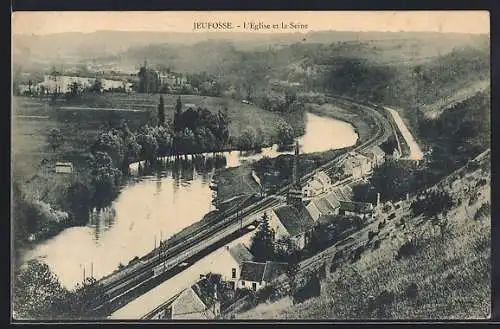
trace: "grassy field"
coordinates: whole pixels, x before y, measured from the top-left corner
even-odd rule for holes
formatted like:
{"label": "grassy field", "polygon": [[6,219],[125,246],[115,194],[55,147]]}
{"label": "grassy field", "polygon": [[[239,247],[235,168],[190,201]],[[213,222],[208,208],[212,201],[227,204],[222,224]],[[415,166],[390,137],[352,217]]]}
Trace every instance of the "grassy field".
{"label": "grassy field", "polygon": [[217,199],[221,201],[227,200],[235,196],[244,195],[256,194],[260,193],[260,188],[256,181],[251,177],[251,164],[245,163],[240,166],[217,171],[214,179],[219,188],[217,192]]}
{"label": "grassy field", "polygon": [[[279,114],[264,110],[254,105],[242,103],[228,98],[224,98],[192,95],[180,95],[181,99],[183,105],[189,104],[193,104],[197,107],[206,108],[214,112],[227,108],[229,116],[231,120],[230,129],[230,136],[237,137],[247,128],[251,127],[257,131],[261,131],[266,141],[268,141],[276,135],[277,125],[284,120]],[[75,101],[75,106],[141,110],[150,111],[155,115],[159,101],[159,95],[147,94],[127,94],[112,93],[96,96],[86,96],[81,100]],[[178,95],[169,95],[165,94],[164,98],[166,117],[173,120],[174,111]]]}
{"label": "grassy field", "polygon": [[[100,96],[91,95],[85,96],[81,100],[65,103],[60,101],[51,105],[48,99],[21,97],[14,97],[13,102],[12,130],[13,134],[12,148],[14,171],[16,175],[25,179],[31,178],[36,174],[45,176],[41,182],[40,189],[52,177],[56,180],[64,180],[57,175],[49,173],[42,174],[39,169],[41,161],[45,159],[52,163],[59,161],[73,161],[77,166],[90,145],[95,139],[99,130],[104,127],[105,121],[112,121],[118,123],[121,119],[125,119],[129,122],[134,121],[137,125],[146,123],[149,117],[155,115],[159,99],[158,95],[108,93]],[[276,134],[276,126],[283,120],[278,114],[263,110],[255,106],[244,104],[228,99],[201,96],[181,95],[183,104],[193,104],[197,106],[205,107],[212,111],[227,108],[231,120],[230,129],[230,135],[236,137],[249,126],[262,133],[266,141],[270,141]],[[46,140],[51,128],[58,128],[63,132],[64,140],[62,147],[55,152],[49,149]],[[164,95],[167,117],[172,119],[177,95]],[[130,110],[141,110],[146,112],[112,111],[91,110],[90,108],[104,108]],[[62,106],[73,107],[63,110],[56,108]],[[37,195],[44,195],[45,191],[36,191]]]}
{"label": "grassy field", "polygon": [[[385,219],[385,227],[377,228],[383,218],[378,218],[361,232],[356,233],[353,245],[344,249],[343,260],[337,269],[333,269],[322,282],[321,295],[310,299],[300,304],[293,305],[289,297],[267,304],[261,304],[253,309],[236,315],[237,319],[441,319],[484,319],[490,317],[491,285],[491,229],[490,216],[486,215],[481,222],[474,219],[477,209],[486,202],[490,202],[490,185],[477,184],[481,178],[490,179],[490,160],[487,156],[479,168],[466,168],[442,180],[438,185],[448,191],[455,200],[459,200],[447,216],[450,223],[444,235],[425,218],[405,215],[405,224],[401,223],[401,216],[389,221]],[[395,257],[411,236],[417,242],[413,251],[400,258]],[[332,257],[338,252],[333,246],[324,256]],[[378,233],[370,242],[367,236],[370,230]],[[359,245],[361,253],[357,259],[352,256]],[[379,302],[371,305],[370,298]],[[463,191],[467,187],[472,190]]]}

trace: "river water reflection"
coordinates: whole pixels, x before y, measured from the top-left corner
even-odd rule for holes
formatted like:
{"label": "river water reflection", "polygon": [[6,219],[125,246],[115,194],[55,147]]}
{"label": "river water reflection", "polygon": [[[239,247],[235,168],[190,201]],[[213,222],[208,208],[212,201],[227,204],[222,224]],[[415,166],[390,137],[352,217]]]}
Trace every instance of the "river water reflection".
{"label": "river water reflection", "polygon": [[[200,220],[205,214],[214,209],[212,205],[212,192],[209,185],[216,168],[238,166],[243,161],[256,160],[264,156],[274,157],[284,153],[277,152],[276,147],[265,148],[261,153],[245,157],[238,152],[225,153],[223,159],[218,160],[208,157],[194,160],[166,161],[159,172],[131,179],[122,189],[120,194],[110,208],[100,213],[90,216],[88,226],[68,228],[52,238],[40,244],[25,254],[25,259],[39,258],[46,262],[58,277],[62,284],[69,288],[82,281],[83,277],[92,275],[98,279],[116,270],[120,264],[126,264],[136,256],[140,257],[150,251],[158,242],[160,238],[166,238],[195,222]],[[354,145],[358,137],[350,124],[329,118],[307,113],[306,133],[299,140],[302,153],[309,153],[341,148]]]}

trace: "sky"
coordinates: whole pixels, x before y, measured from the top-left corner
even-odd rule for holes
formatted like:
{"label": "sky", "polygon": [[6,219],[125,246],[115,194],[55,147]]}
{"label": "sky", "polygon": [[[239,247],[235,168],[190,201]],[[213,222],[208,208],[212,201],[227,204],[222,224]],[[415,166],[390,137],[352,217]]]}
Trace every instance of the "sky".
{"label": "sky", "polygon": [[[244,32],[252,30],[243,27],[244,22],[249,23],[278,24],[280,29],[262,29],[257,32],[304,32],[325,30],[358,31],[437,31],[448,33],[479,33],[490,34],[489,11],[334,11],[242,11],[238,12],[232,11],[219,12],[215,11],[137,12],[16,12],[12,14],[12,30],[14,34],[31,34],[42,35],[67,32],[77,32],[88,33],[101,30],[138,31],[186,32],[195,32],[193,22],[231,22],[235,27],[232,31]],[[289,24],[291,22],[304,25],[302,29],[283,29],[281,23]]]}

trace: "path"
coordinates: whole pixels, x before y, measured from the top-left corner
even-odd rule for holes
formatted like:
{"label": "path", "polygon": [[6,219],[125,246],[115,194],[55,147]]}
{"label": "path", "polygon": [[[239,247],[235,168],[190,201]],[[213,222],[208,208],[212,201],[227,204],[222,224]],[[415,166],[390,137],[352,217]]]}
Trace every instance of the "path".
{"label": "path", "polygon": [[410,149],[410,153],[409,160],[422,160],[423,154],[419,146],[413,137],[411,133],[404,122],[399,115],[397,111],[388,107],[385,107],[391,114],[406,142]]}

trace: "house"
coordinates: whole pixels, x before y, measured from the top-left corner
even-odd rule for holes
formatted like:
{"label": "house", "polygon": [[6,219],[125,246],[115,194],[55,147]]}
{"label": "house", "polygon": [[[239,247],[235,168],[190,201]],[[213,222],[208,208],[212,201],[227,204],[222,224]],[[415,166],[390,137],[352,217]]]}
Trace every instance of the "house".
{"label": "house", "polygon": [[340,205],[340,201],[350,201],[352,198],[352,188],[347,185],[343,186],[343,185],[334,188],[328,193],[323,197],[314,199],[309,202],[306,207],[313,220],[316,221],[322,216],[333,215],[339,214],[338,213]]}
{"label": "house", "polygon": [[286,272],[287,264],[278,262],[268,261],[264,263],[260,262],[247,261],[242,263],[242,268],[241,273],[238,284],[238,288],[247,288],[256,291],[264,287],[268,284],[274,279],[278,277],[282,274]]}
{"label": "house", "polygon": [[379,166],[384,163],[385,159],[385,153],[379,146],[375,146],[363,154],[369,157],[371,161],[371,165],[372,169],[373,169]]}
{"label": "house", "polygon": [[68,162],[58,162],[56,163],[56,167],[55,169],[56,173],[72,173],[73,171],[73,167],[72,163]]}
{"label": "house", "polygon": [[298,204],[294,206],[290,205],[286,205],[273,209],[269,217],[269,224],[275,235],[275,239],[278,239],[289,236],[296,244],[300,248],[304,248],[308,241],[309,233],[312,229],[315,223],[309,212],[303,204]]}
{"label": "house", "polygon": [[358,202],[344,201],[340,201],[339,214],[348,216],[350,215],[359,217],[363,219],[371,219],[374,211],[374,206],[370,203]]}
{"label": "house", "polygon": [[352,177],[355,179],[361,178],[371,172],[372,167],[371,160],[367,156],[354,152],[350,152],[344,161],[343,166],[344,175]]}
{"label": "house", "polygon": [[237,282],[241,272],[241,264],[246,261],[253,261],[253,256],[247,248],[246,246],[241,243],[239,243],[231,247],[226,246],[226,253],[220,256],[225,258],[219,263],[224,264],[224,268],[219,268],[217,272],[221,274],[223,280],[231,283],[233,288],[236,288],[236,282]]}
{"label": "house", "polygon": [[330,177],[323,171],[318,171],[313,177],[302,189],[302,193],[304,197],[313,197],[322,193],[326,192],[331,184]]}
{"label": "house", "polygon": [[214,319],[220,315],[220,303],[217,292],[220,281],[220,277],[216,275],[208,275],[190,287],[182,291],[171,298],[165,303],[146,316],[145,319],[170,320],[209,320]]}

